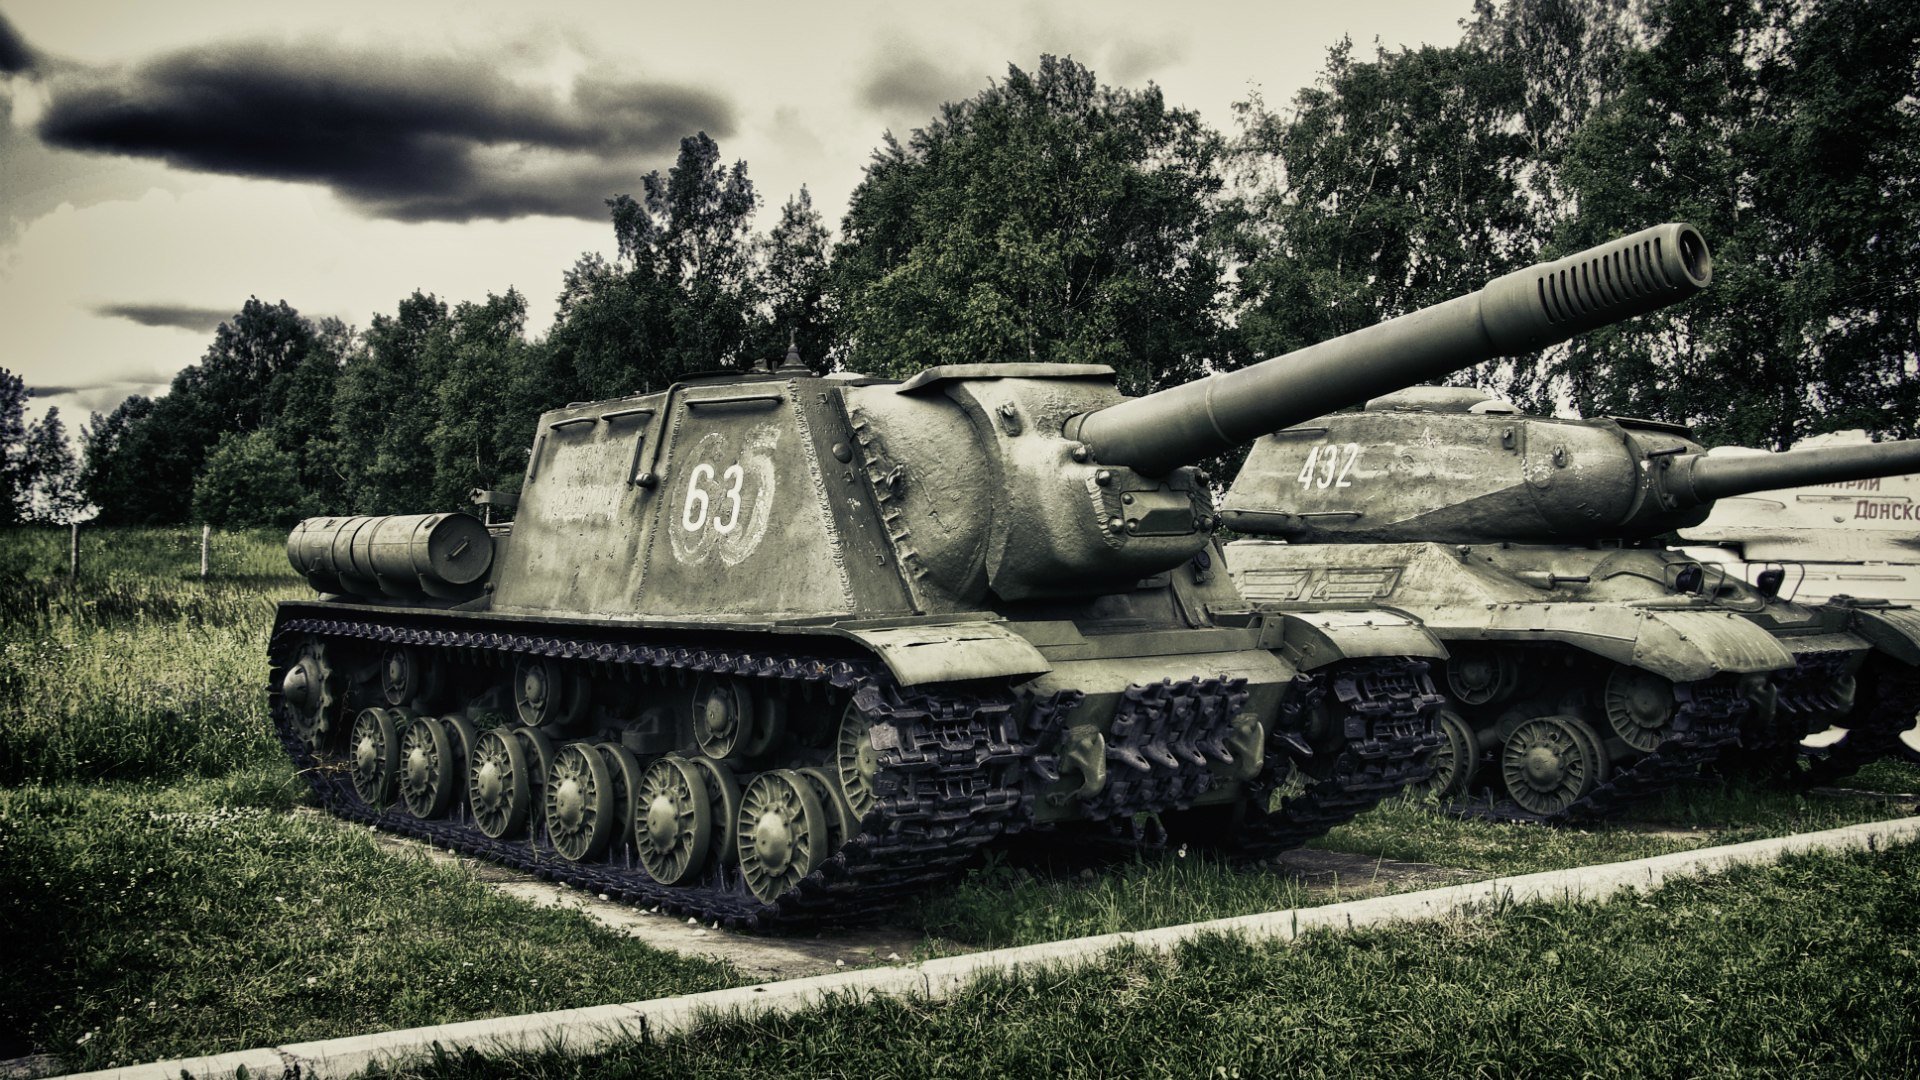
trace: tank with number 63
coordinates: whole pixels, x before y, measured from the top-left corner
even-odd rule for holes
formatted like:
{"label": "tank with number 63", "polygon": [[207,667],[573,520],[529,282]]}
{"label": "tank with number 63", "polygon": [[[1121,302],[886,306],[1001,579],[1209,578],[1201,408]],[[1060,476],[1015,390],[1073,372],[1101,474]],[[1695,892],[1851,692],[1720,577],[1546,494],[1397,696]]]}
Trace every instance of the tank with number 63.
{"label": "tank with number 63", "polygon": [[[1810,607],[1781,596],[1784,567],[1745,580],[1664,543],[1674,530],[1697,526],[1721,498],[1788,484],[1854,481],[1920,469],[1920,441],[1731,456],[1705,453],[1682,426],[1627,419],[1570,420],[1519,415],[1511,406],[1468,388],[1420,387],[1385,396],[1359,412],[1328,415],[1260,439],[1225,498],[1223,517],[1235,529],[1272,538],[1229,544],[1227,554],[1241,589],[1258,602],[1292,603],[1307,597],[1392,604],[1416,614],[1450,649],[1444,675],[1453,706],[1440,718],[1448,746],[1436,757],[1435,787],[1464,812],[1547,820],[1599,816],[1693,774],[1708,760],[1810,782],[1829,780],[1893,749],[1920,701],[1920,611],[1881,600],[1838,598]],[[1835,724],[1852,729],[1802,760],[1801,738]]]}
{"label": "tank with number 63", "polygon": [[[1688,295],[1704,284],[1705,245],[1690,228],[1667,226],[1497,281],[1466,297],[1274,360],[1132,400],[1117,392],[1110,369],[1087,365],[957,363],[896,383],[847,374],[816,377],[797,362],[688,380],[658,393],[559,408],[541,417],[512,525],[490,527],[467,515],[309,519],[290,537],[289,556],[322,596],[282,605],[271,646],[273,710],[283,742],[333,812],[623,898],[742,927],[854,919],[954,871],[983,846],[1023,829],[1134,831],[1157,821],[1184,839],[1259,852],[1295,845],[1427,775],[1440,701],[1426,670],[1446,652],[1414,619],[1366,600],[1253,606],[1223,572],[1209,491],[1191,463],[1277,428],[1498,355],[1523,352]],[[1573,308],[1550,300],[1568,279],[1643,263],[1665,275],[1659,286]]]}

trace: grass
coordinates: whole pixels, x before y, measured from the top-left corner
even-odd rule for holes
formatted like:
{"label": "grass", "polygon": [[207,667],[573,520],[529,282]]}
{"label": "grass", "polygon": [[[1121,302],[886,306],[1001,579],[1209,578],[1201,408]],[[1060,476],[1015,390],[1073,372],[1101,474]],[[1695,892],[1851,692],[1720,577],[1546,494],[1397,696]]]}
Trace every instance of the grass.
{"label": "grass", "polygon": [[68,1068],[79,1069],[472,1018],[624,1001],[720,987],[738,980],[725,965],[661,953],[570,911],[536,910],[504,897],[457,867],[391,855],[365,831],[289,813],[295,789],[286,770],[248,769],[217,779],[165,786],[133,783],[0,789],[0,916],[10,938],[0,964],[0,1028],[22,1033],[34,1044],[56,1048]]}
{"label": "grass", "polygon": [[82,530],[82,574],[76,582],[65,577],[67,535],[63,530],[17,529],[0,539],[0,783],[213,776],[278,760],[279,751],[260,715],[267,670],[264,649],[276,601],[307,592],[284,559],[284,535],[249,532],[216,536],[209,579],[198,577],[198,529]]}
{"label": "grass", "polygon": [[[1414,797],[1390,801],[1313,843],[1317,848],[1400,861],[1467,869],[1486,875],[1512,875],[1641,858],[1700,847],[1827,829],[1908,815],[1914,808],[1904,803],[1773,790],[1738,781],[1706,781],[1640,808],[1625,820],[1583,828],[1557,828],[1460,820],[1438,815]],[[1311,890],[1267,867],[1237,864],[1198,852],[1152,852],[1089,871],[1083,858],[1062,860],[994,858],[951,888],[925,898],[907,917],[934,937],[974,947],[1000,947],[1184,923],[1342,900],[1375,884],[1367,880],[1348,882],[1335,891]],[[1904,792],[1920,791],[1920,768],[1887,760],[1865,769],[1853,784]],[[1380,892],[1429,887],[1417,883],[1381,887]]]}
{"label": "grass", "polygon": [[1166,956],[1120,952],[1091,967],[985,980],[948,1001],[837,1001],[788,1017],[712,1022],[685,1036],[632,1042],[585,1059],[555,1053],[508,1056],[462,1054],[383,1073],[395,1077],[510,1076],[542,1077],[1071,1075],[1158,1076],[1915,1075],[1920,1055],[1920,846],[1906,844],[1887,851],[1812,855],[1670,884],[1649,895],[1564,906],[1525,905],[1479,920],[1309,934],[1289,947],[1207,938]]}

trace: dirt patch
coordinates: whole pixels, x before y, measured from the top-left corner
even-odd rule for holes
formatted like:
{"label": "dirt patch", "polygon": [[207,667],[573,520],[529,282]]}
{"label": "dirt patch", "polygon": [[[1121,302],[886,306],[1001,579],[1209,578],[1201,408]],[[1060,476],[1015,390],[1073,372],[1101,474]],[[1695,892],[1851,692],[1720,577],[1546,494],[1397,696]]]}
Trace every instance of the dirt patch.
{"label": "dirt patch", "polygon": [[1359,898],[1388,892],[1449,885],[1487,876],[1478,871],[1432,864],[1402,862],[1371,856],[1313,849],[1296,849],[1273,857],[1268,864],[1313,891],[1335,893],[1342,898]]}

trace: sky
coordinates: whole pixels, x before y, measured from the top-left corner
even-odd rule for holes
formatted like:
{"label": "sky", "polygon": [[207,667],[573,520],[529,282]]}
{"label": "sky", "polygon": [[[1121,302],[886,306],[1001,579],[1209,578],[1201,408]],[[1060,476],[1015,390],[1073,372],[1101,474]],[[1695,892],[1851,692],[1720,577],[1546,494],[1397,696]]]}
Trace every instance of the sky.
{"label": "sky", "polygon": [[1159,85],[1170,101],[1231,132],[1234,104],[1256,90],[1277,107],[1317,78],[1329,47],[1346,35],[1360,50],[1454,43],[1472,0],[1314,0],[917,3],[913,0],[689,3],[450,0],[0,0],[0,365],[22,376],[33,393],[31,417],[57,406],[70,431],[133,393],[155,394],[206,350],[214,328],[252,296],[361,327],[417,289],[453,304],[516,288],[528,298],[530,332],[550,326],[563,274],[584,251],[614,252],[604,199],[639,189],[640,176],[670,167],[682,136],[706,130],[728,160],[744,160],[762,201],[763,227],[802,185],[834,225],[886,131],[905,137],[950,100],[961,100],[1047,53],[1074,57],[1112,86]]}

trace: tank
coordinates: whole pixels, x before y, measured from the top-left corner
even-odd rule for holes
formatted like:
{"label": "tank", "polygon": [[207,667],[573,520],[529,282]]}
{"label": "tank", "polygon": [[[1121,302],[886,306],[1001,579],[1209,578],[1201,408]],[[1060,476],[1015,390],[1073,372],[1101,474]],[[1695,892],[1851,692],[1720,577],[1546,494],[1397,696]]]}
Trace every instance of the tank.
{"label": "tank", "polygon": [[1877,733],[1849,750],[1829,750],[1830,764],[1859,756],[1897,713],[1912,721],[1920,618],[1910,607],[1875,600],[1835,599],[1815,606],[1790,602],[1778,573],[1747,580],[1666,545],[1662,539],[1706,520],[1716,501],[1789,483],[1844,483],[1920,469],[1920,443],[1889,443],[1738,457],[1706,453],[1684,427],[1633,419],[1572,420],[1525,416],[1478,390],[1427,386],[1375,399],[1359,412],[1328,415],[1259,439],[1224,500],[1226,524],[1261,537],[1228,546],[1231,571],[1250,599],[1274,603],[1322,596],[1395,605],[1417,615],[1450,649],[1444,677],[1453,705],[1440,719],[1448,743],[1437,759],[1434,786],[1458,808],[1503,817],[1555,820],[1600,816],[1680,781],[1713,759],[1780,774],[1793,768],[1801,737],[1842,720]]}
{"label": "tank", "polygon": [[1706,284],[1709,254],[1697,231],[1675,224],[1500,279],[1472,295],[1281,358],[1130,400],[1104,366],[1019,363],[943,365],[901,382],[811,373],[798,361],[686,380],[658,393],[562,407],[541,416],[511,525],[433,516],[310,519],[289,538],[289,556],[320,596],[281,604],[270,648],[272,708],[282,743],[332,813],[632,901],[748,929],[859,919],[952,873],[984,846],[1041,829],[1063,838],[1154,830],[1258,854],[1297,844],[1427,776],[1441,700],[1428,671],[1446,649],[1413,618],[1372,601],[1252,605],[1223,571],[1211,493],[1191,463],[1260,434],[1494,356],[1527,351],[1691,294]]}
{"label": "tank", "polygon": [[[1683,552],[1752,583],[1775,571],[1783,577],[1782,595],[1801,603],[1818,604],[1837,597],[1873,597],[1911,606],[1920,603],[1920,519],[1914,515],[1920,502],[1920,473],[1771,490],[1721,499],[1701,524],[1679,530]],[[1876,751],[1844,729],[1833,728],[1802,741],[1810,777],[1837,776]],[[1870,445],[1868,434],[1858,429],[1812,436],[1795,444],[1794,449]],[[1903,731],[1893,749],[1908,760],[1920,764],[1920,725]],[[1755,455],[1767,452],[1741,447],[1715,447],[1709,455]],[[1865,741],[1885,741],[1884,732]]]}

